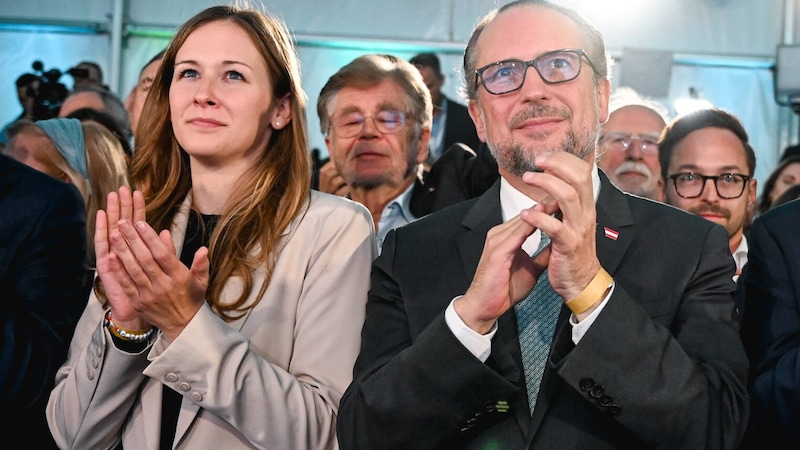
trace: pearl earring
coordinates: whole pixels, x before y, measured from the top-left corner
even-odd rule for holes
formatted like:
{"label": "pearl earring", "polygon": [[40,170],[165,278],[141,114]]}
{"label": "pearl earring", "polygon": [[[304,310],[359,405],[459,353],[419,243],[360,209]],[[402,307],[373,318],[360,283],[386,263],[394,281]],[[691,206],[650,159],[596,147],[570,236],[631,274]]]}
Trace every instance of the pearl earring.
{"label": "pearl earring", "polygon": [[275,127],[280,127],[281,123],[280,121],[276,121],[275,123]]}

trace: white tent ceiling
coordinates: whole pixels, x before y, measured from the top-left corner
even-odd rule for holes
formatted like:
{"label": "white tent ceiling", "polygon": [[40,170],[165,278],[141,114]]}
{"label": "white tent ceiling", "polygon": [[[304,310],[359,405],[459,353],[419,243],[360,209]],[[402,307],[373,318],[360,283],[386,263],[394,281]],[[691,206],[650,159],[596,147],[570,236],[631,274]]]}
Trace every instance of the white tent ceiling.
{"label": "white tent ceiling", "polygon": [[[685,96],[691,87],[702,97],[742,118],[758,153],[757,178],[765,179],[783,147],[797,140],[797,119],[790,108],[775,103],[772,71],[777,45],[799,42],[796,26],[799,0],[559,0],[563,4],[577,9],[604,33],[608,51],[618,59],[613,81],[616,86],[625,70],[625,49],[669,51],[674,55],[667,95],[659,99],[670,105],[675,98]],[[41,60],[47,68],[67,69],[83,60],[95,60],[105,69],[106,82],[122,97],[132,88],[142,64],[167,44],[174,28],[205,7],[228,1],[203,0],[0,0],[0,55],[6,63],[0,69],[6,87],[0,87],[0,125],[19,115],[13,82],[22,73],[30,71],[32,61]],[[422,50],[439,52],[448,77],[443,90],[455,98],[460,82],[458,70],[464,45],[477,19],[506,0],[249,0],[251,5],[258,5],[284,19],[296,38],[303,67],[303,85],[309,97],[309,131],[311,146],[325,151],[315,112],[316,97],[324,82],[336,69],[358,55],[369,52],[384,52],[407,58]],[[72,84],[68,75],[61,81]]]}

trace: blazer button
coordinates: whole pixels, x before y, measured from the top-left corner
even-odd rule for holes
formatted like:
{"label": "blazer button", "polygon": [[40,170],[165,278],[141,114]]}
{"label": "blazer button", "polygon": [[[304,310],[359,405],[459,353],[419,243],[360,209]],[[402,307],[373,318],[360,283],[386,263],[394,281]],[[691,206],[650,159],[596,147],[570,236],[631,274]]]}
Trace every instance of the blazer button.
{"label": "blazer button", "polygon": [[613,398],[608,395],[604,395],[598,399],[598,403],[603,407],[609,407],[613,402]]}
{"label": "blazer button", "polygon": [[174,382],[178,380],[178,378],[177,374],[173,373],[167,373],[165,377],[166,381],[170,382]]}
{"label": "blazer button", "polygon": [[191,385],[189,383],[185,382],[181,382],[178,386],[179,389],[183,391],[188,391],[191,389]]}
{"label": "blazer button", "polygon": [[597,384],[594,388],[593,387],[589,393],[589,395],[593,398],[598,399],[602,397],[605,394],[603,386]]}
{"label": "blazer button", "polygon": [[589,378],[584,378],[579,381],[579,385],[581,390],[586,392],[590,391],[595,387],[595,383],[593,379]]}
{"label": "blazer button", "polygon": [[193,392],[191,395],[192,400],[199,403],[200,402],[203,400],[203,395],[198,392]]}
{"label": "blazer button", "polygon": [[621,408],[620,406],[616,404],[611,404],[607,409],[608,413],[612,415],[617,415],[621,412]]}

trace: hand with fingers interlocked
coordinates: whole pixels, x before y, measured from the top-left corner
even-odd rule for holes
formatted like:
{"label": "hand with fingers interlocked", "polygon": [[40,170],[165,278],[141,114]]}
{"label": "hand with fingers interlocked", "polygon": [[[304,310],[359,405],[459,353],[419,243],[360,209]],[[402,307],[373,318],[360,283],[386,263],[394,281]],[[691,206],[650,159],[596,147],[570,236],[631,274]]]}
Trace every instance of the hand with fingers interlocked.
{"label": "hand with fingers interlocked", "polygon": [[[589,284],[600,268],[595,247],[596,212],[591,177],[592,166],[566,151],[539,156],[535,162],[542,172],[528,172],[523,175],[524,189],[539,198],[534,207],[521,211],[518,216],[491,229],[488,234],[475,276],[466,294],[455,302],[456,310],[466,325],[482,334],[488,332],[499,317],[529,293],[544,270],[548,268],[548,276],[553,289],[564,299],[574,298]],[[538,229],[547,234],[551,241],[550,246],[531,258],[522,248],[522,243]],[[579,321],[594,310],[590,309],[577,315]]]}

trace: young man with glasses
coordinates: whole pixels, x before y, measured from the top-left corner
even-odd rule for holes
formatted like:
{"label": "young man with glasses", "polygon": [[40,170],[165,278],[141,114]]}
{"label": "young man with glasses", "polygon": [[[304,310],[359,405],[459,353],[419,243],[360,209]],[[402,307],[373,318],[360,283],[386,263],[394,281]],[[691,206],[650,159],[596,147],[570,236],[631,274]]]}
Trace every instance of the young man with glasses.
{"label": "young man with glasses", "polygon": [[664,201],[663,184],[658,156],[658,142],[661,132],[666,125],[667,109],[658,102],[641,96],[630,88],[622,87],[612,93],[609,103],[610,112],[608,121],[603,125],[598,154],[598,165],[621,191],[658,201]]}
{"label": "young man with glasses", "polygon": [[667,203],[721,225],[726,229],[729,239],[729,248],[737,267],[735,281],[747,261],[748,246],[744,231],[749,225],[757,196],[757,180],[753,178],[756,162],[754,150],[748,141],[748,135],[738,118],[723,110],[714,108],[699,110],[680,117],[667,126],[659,143],[661,165]]}
{"label": "young man with glasses", "polygon": [[482,196],[436,212],[389,233],[373,268],[360,353],[354,368],[354,380],[341,399],[337,427],[341,449],[622,449],[634,448],[735,449],[745,428],[747,360],[734,321],[734,267],[723,228],[674,208],[620,192],[594,163],[601,124],[608,118],[609,68],[602,35],[574,11],[548,1],[518,1],[501,6],[479,22],[465,50],[464,79],[469,109],[478,132],[497,158],[501,179]]}

